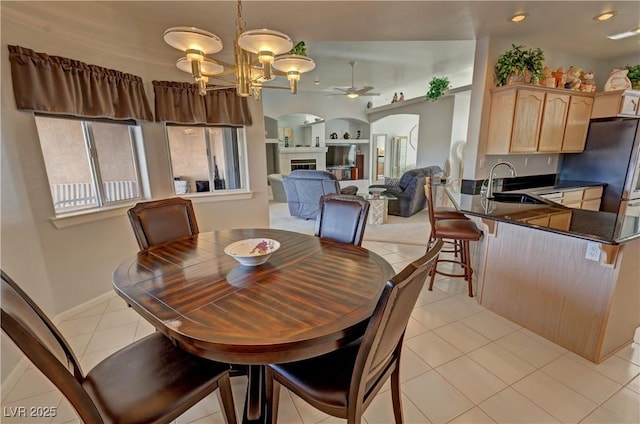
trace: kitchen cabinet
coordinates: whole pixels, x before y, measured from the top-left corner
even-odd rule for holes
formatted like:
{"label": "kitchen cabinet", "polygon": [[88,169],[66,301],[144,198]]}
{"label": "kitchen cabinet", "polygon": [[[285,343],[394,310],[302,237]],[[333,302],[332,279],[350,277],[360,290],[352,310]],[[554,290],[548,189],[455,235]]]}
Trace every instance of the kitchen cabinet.
{"label": "kitchen cabinet", "polygon": [[515,109],[513,120],[513,129],[511,139],[510,152],[518,153],[535,152],[538,147],[538,141],[540,133],[541,119],[545,97],[545,93],[538,92],[533,90],[517,89]]}
{"label": "kitchen cabinet", "polygon": [[513,85],[494,89],[492,93],[487,140],[487,154],[495,154],[549,152],[578,152],[583,151],[593,102],[593,94],[525,85]]}
{"label": "kitchen cabinet", "polygon": [[528,224],[543,226],[548,226],[549,222],[549,215],[542,215],[544,216],[540,216],[533,218],[526,219],[525,222],[530,223]]}
{"label": "kitchen cabinet", "polygon": [[549,215],[549,222],[548,226],[551,228],[567,231],[569,230],[572,217],[572,211],[566,211],[564,212],[559,212],[553,213]]}
{"label": "kitchen cabinet", "polygon": [[547,214],[537,214],[535,217],[520,219],[525,222],[533,225],[537,225],[543,227],[548,227],[560,230],[568,231],[570,226],[572,215],[571,209],[566,211],[558,212],[551,212]]}
{"label": "kitchen cabinet", "polygon": [[584,189],[581,204],[581,209],[592,210],[597,211],[600,209],[601,199],[603,191],[603,186],[593,187]]}
{"label": "kitchen cabinet", "polygon": [[603,186],[595,186],[593,187],[578,187],[573,189],[543,193],[539,193],[540,197],[559,203],[567,207],[575,209],[581,209],[598,211],[600,208],[601,199],[603,191]]}
{"label": "kitchen cabinet", "polygon": [[546,93],[542,118],[542,127],[539,138],[538,151],[545,152],[559,152],[562,148],[570,101],[570,94]]}
{"label": "kitchen cabinet", "polygon": [[584,150],[589,124],[592,107],[594,101],[592,97],[581,96],[577,95],[572,95],[570,100],[561,152],[580,152]]}
{"label": "kitchen cabinet", "polygon": [[591,115],[591,119],[614,117],[636,117],[640,115],[640,90],[616,90],[614,91],[595,93],[593,108]]}

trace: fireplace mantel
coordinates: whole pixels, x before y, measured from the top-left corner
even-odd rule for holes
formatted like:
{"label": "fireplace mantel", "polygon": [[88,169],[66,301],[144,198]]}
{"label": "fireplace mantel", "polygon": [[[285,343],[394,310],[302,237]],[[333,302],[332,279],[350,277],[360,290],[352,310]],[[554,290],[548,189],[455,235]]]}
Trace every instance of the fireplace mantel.
{"label": "fireplace mantel", "polygon": [[316,169],[321,170],[326,170],[326,157],[327,147],[314,147],[306,146],[304,147],[281,147],[278,149],[279,157],[279,165],[280,173],[284,175],[290,174],[291,170],[291,160],[308,159],[316,160]]}
{"label": "fireplace mantel", "polygon": [[309,153],[323,154],[326,155],[327,147],[315,147],[306,146],[302,147],[279,147],[279,153],[284,154]]}

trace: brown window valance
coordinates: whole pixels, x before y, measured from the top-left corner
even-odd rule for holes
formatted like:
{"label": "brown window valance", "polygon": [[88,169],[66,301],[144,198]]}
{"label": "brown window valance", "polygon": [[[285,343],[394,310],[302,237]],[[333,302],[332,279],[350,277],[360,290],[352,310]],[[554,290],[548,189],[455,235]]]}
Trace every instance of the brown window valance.
{"label": "brown window valance", "polygon": [[143,83],[140,77],[62,57],[51,56],[18,46],[8,45],[15,101],[18,109],[93,118],[99,117],[120,120],[131,119],[153,121],[153,116],[145,92]]}
{"label": "brown window valance", "polygon": [[163,122],[186,124],[200,124],[236,126],[251,125],[251,116],[246,98],[237,96],[234,88],[209,91],[205,96],[200,95],[197,84],[165,81],[153,81],[155,97],[155,113],[156,121]]}

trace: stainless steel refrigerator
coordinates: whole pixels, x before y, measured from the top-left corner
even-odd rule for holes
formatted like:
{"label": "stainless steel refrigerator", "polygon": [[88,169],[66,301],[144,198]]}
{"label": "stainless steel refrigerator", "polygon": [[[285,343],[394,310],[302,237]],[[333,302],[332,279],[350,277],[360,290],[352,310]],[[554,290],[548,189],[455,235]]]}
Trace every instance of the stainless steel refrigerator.
{"label": "stainless steel refrigerator", "polygon": [[639,119],[628,119],[617,118],[606,120],[590,122],[584,153],[564,154],[561,159],[558,173],[560,181],[583,181],[601,183],[606,183],[600,207],[600,211],[629,213],[631,209],[640,209],[640,132]]}

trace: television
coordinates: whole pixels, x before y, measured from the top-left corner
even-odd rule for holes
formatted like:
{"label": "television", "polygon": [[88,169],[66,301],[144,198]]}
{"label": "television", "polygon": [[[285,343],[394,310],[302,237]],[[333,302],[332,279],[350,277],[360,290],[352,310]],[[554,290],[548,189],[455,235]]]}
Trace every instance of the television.
{"label": "television", "polygon": [[326,165],[328,167],[356,167],[356,145],[352,144],[353,145],[331,145],[327,146]]}

